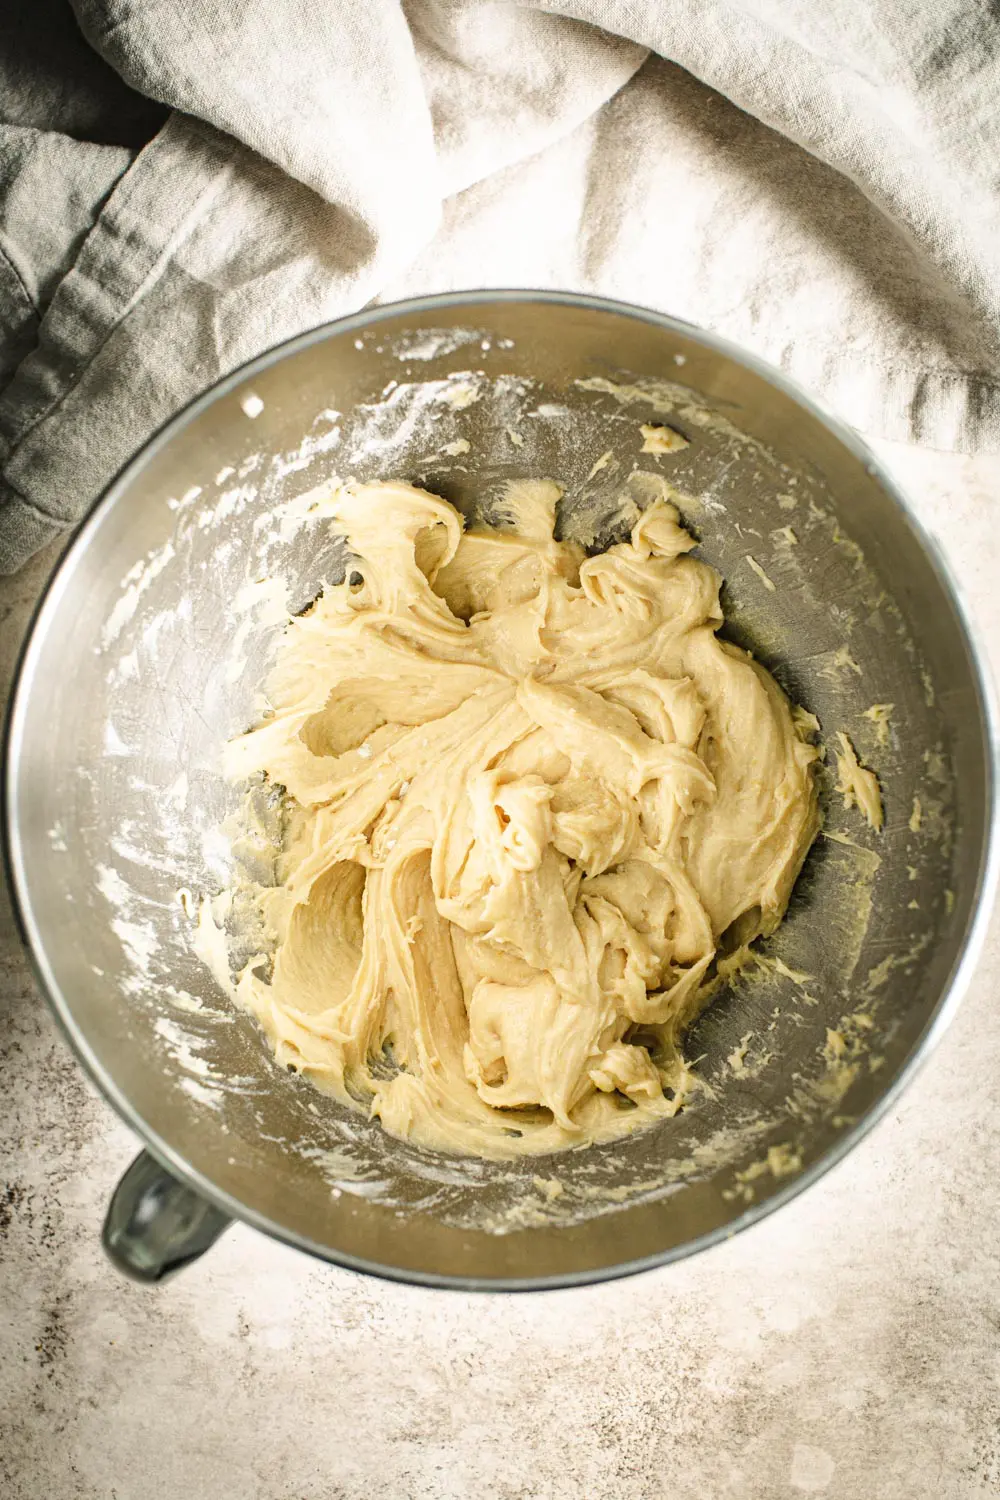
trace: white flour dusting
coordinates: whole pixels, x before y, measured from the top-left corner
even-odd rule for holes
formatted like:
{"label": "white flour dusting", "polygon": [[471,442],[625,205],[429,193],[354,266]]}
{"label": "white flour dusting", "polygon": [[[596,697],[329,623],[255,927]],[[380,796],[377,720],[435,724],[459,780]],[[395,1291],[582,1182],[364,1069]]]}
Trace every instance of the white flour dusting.
{"label": "white flour dusting", "polygon": [[142,596],[161,572],[177,555],[172,541],[150,553],[145,563],[137,563],[126,577],[127,586],[112,610],[102,632],[102,645],[105,649],[118,638],[126,624],[132,619]]}
{"label": "white flour dusting", "polygon": [[482,347],[488,349],[489,341],[482,342],[481,331],[461,328],[422,330],[393,340],[393,351],[396,358],[402,362],[416,362],[427,361],[449,355],[465,345],[480,342]]}

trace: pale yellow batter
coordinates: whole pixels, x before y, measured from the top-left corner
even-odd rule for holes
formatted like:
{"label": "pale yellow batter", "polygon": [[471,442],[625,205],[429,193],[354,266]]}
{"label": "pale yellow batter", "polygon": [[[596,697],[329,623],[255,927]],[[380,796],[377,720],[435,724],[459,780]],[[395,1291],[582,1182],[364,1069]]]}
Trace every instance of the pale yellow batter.
{"label": "pale yellow batter", "polygon": [[371,1108],[391,1133],[437,1148],[495,1156],[545,1152],[618,1136],[678,1110],[692,1079],[680,1051],[685,1027],[711,992],[715,955],[776,927],[818,823],[813,748],[772,676],[740,649],[718,639],[720,576],[688,554],[695,545],[671,505],[657,501],[640,517],[628,542],[588,560],[577,545],[552,540],[556,485],[522,485],[506,530],[469,529],[449,503],[403,483],[340,487],[326,503],[354,554],[346,579],[290,624],[267,691],[274,715],[229,747],[229,771],[238,778],[259,771],[287,789],[290,813],[280,886],[266,901],[278,943],[271,982],[252,964],[237,986],[281,1058],[326,1088]]}

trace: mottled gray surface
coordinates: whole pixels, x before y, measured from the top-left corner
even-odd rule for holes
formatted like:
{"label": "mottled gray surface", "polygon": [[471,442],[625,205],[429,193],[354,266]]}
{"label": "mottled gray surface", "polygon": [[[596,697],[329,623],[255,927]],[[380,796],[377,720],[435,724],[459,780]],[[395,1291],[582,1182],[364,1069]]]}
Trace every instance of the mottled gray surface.
{"label": "mottled gray surface", "polygon": [[[384,1285],[322,1266],[238,1226],[204,1260],[156,1292],[120,1282],[102,1259],[96,1238],[108,1187],[134,1151],[134,1141],[84,1080],[37,995],[6,910],[0,916],[0,1492],[4,1500],[179,1500],[236,1496],[243,1500],[451,1500],[550,1500],[685,1495],[773,1500],[812,1494],[848,1500],[955,1500],[1000,1494],[1000,1028],[1000,925],[953,1030],[897,1108],[853,1155],[813,1190],[756,1229],[690,1263],[594,1290],[491,1300]],[[999,547],[995,537],[1000,458],[968,459],[879,445],[948,549],[997,662],[1000,657]],[[16,640],[52,556],[0,587],[0,672],[7,683]]]}

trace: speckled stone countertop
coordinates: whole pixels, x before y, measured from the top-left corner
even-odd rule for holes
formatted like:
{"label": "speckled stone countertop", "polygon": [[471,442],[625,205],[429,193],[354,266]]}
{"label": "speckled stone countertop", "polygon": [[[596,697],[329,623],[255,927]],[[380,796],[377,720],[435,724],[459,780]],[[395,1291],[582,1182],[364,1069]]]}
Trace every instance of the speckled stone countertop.
{"label": "speckled stone countertop", "polygon": [[[85,1080],[36,992],[5,904],[0,916],[0,1488],[4,1500],[374,1500],[566,1500],[683,1495],[771,1500],[819,1494],[838,1500],[951,1500],[1000,1495],[1000,930],[996,922],[970,993],[948,1036],[897,1107],[850,1157],[805,1195],[738,1239],[679,1266],[590,1290],[487,1299],[387,1285],[324,1266],[238,1225],[203,1259],[161,1290],[147,1290],[121,1281],[104,1261],[97,1240],[108,1190],[135,1150],[135,1141]],[[1000,456],[969,459],[877,444],[953,562],[997,667],[1000,662]],[[0,580],[0,683],[5,691],[30,608],[54,559],[50,553],[14,580]]]}

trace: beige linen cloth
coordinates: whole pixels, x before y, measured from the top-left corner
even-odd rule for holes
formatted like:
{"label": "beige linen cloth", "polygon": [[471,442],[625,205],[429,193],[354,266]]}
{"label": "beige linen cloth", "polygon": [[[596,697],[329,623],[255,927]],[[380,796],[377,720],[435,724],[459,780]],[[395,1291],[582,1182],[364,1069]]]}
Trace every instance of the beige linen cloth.
{"label": "beige linen cloth", "polygon": [[0,571],[12,571],[38,547],[73,524],[147,435],[208,383],[278,340],[372,301],[433,290],[490,285],[579,288],[641,302],[718,330],[784,367],[861,429],[931,447],[1000,447],[1000,13],[995,0],[459,0],[71,0],[34,0],[15,7],[0,49]]}

